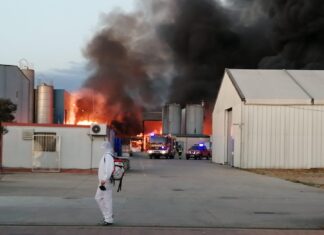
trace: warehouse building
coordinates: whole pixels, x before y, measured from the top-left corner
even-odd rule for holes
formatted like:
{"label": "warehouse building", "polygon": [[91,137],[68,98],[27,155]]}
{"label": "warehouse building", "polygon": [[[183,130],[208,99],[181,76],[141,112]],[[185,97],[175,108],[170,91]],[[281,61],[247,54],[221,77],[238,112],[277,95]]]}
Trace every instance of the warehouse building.
{"label": "warehouse building", "polygon": [[281,168],[285,169],[294,168],[319,168],[324,167],[324,150],[323,146],[324,138],[324,71],[292,70],[254,70],[226,69],[214,108],[213,115],[213,132],[212,139],[213,143],[212,152],[214,162],[241,168]]}
{"label": "warehouse building", "polygon": [[8,99],[17,105],[17,110],[14,114],[16,122],[28,123],[33,122],[34,106],[34,99],[33,95],[34,83],[34,70],[27,68],[21,69],[17,66],[11,65],[0,65],[0,98]]}

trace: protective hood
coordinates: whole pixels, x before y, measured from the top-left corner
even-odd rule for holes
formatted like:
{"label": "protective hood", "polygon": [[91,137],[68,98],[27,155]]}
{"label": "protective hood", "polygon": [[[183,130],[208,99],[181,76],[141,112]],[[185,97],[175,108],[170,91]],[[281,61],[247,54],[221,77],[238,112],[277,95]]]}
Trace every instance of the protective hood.
{"label": "protective hood", "polygon": [[114,151],[112,146],[110,142],[109,141],[105,141],[102,145],[101,149],[102,148],[103,148],[105,153],[115,154],[114,153]]}

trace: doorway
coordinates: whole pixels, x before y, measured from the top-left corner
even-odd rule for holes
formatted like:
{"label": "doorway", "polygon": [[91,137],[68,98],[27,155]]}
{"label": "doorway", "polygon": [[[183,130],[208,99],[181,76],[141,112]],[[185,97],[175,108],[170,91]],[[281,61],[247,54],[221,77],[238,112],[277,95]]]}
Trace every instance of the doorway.
{"label": "doorway", "polygon": [[226,151],[225,164],[227,164],[231,166],[234,166],[234,136],[233,129],[232,112],[232,108],[226,110],[226,130]]}

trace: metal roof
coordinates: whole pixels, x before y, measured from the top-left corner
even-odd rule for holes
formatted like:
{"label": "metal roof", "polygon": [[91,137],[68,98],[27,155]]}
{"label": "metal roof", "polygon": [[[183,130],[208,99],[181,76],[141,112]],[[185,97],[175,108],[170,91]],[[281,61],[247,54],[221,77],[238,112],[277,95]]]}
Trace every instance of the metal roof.
{"label": "metal roof", "polygon": [[311,95],[314,100],[314,104],[324,104],[324,71],[322,70],[289,70],[288,72],[292,75],[299,84]]}
{"label": "metal roof", "polygon": [[242,100],[243,100],[248,104],[285,104],[289,105],[298,104],[324,104],[324,70],[256,70],[234,69],[226,69],[227,74],[231,80]]}

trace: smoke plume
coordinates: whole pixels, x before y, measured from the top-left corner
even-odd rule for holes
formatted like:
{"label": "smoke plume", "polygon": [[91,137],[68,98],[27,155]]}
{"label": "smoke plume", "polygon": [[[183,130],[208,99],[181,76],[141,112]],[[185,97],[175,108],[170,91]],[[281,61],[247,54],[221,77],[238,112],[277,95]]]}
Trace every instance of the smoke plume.
{"label": "smoke plume", "polygon": [[114,107],[115,122],[117,126],[123,126],[123,132],[132,133],[139,132],[141,125],[141,118],[139,114],[144,110],[148,110],[159,107],[164,104],[174,102],[182,104],[206,102],[212,108],[218,91],[225,68],[243,68],[254,69],[258,68],[285,69],[322,69],[324,65],[323,41],[324,23],[323,12],[324,2],[320,0],[275,0],[269,1],[261,0],[147,0],[138,2],[138,10],[134,13],[113,12],[102,16],[102,29],[94,37],[88,45],[84,53],[95,72],[85,83],[83,87],[92,89],[105,96],[107,109]]}
{"label": "smoke plume", "polygon": [[324,69],[324,47],[323,43],[324,35],[324,2],[320,0],[312,0],[308,1],[296,0],[276,0],[274,1],[268,1],[273,3],[271,4],[265,4],[265,8],[268,12],[269,16],[273,23],[272,43],[277,54],[274,56],[264,58],[260,63],[260,67],[264,68],[283,69]]}

